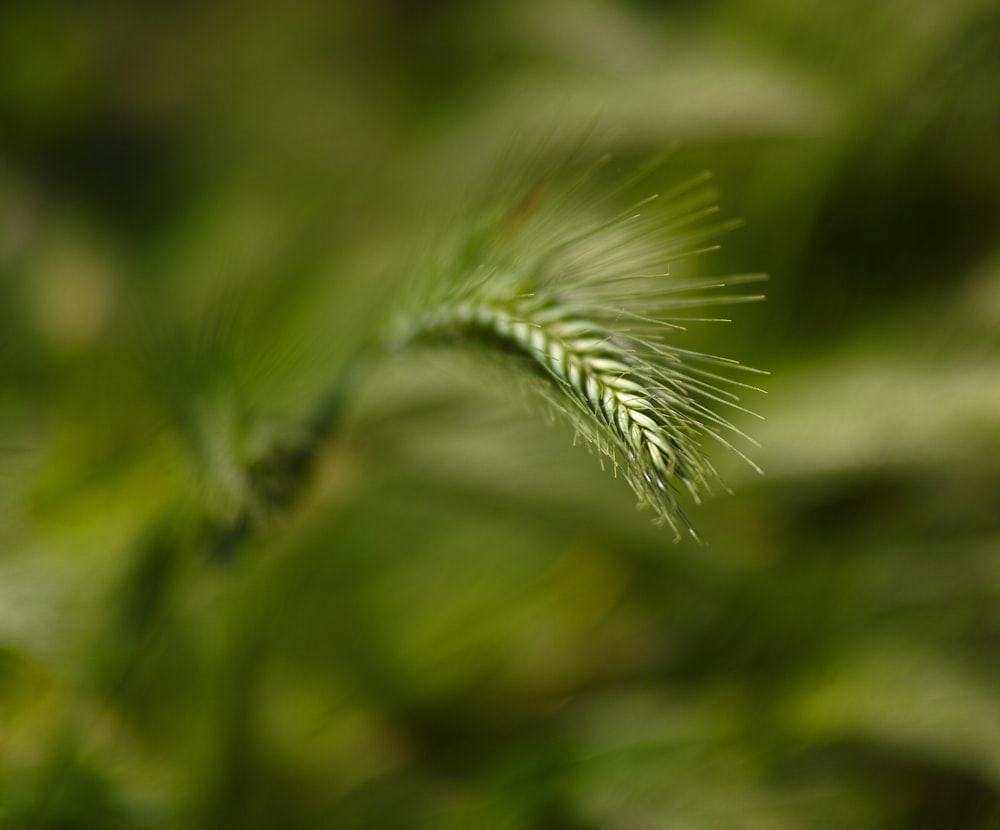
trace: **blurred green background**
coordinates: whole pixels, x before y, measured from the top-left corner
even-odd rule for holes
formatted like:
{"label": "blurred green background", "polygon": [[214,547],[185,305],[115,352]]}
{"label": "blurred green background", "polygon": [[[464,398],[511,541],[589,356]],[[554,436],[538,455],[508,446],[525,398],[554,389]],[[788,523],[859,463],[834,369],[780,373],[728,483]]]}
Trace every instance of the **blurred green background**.
{"label": "blurred green background", "polygon": [[[185,2],[6,0],[0,17],[0,826],[15,828],[277,827],[633,830],[723,828],[1000,828],[1000,13],[995,0],[617,2],[592,0]],[[717,453],[734,493],[689,512],[706,545],[678,544],[634,508],[634,496],[556,426],[462,361],[412,354],[370,370],[320,454],[311,486],[262,519],[246,512],[256,487],[282,489],[309,413],[381,316],[392,288],[420,274],[419,238],[429,229],[460,235],[492,184],[533,165],[558,167],[584,141],[612,151],[623,172],[672,146],[651,188],[712,169],[724,214],[747,223],[695,266],[703,274],[768,271],[768,300],[694,333],[700,346],[774,372],[751,404],[767,421],[740,421],[761,443],[762,479]]]}

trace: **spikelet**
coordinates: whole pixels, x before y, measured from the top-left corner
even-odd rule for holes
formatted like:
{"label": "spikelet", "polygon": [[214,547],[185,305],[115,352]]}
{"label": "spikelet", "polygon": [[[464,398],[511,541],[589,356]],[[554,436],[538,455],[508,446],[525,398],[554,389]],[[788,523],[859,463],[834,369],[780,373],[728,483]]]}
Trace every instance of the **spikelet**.
{"label": "spikelet", "polygon": [[463,251],[453,264],[442,264],[441,273],[455,273],[395,327],[392,338],[393,348],[433,342],[476,342],[516,356],[547,379],[548,399],[599,452],[610,458],[638,495],[679,538],[683,529],[694,534],[676,496],[684,488],[697,504],[721,482],[704,449],[707,439],[724,444],[756,468],[726,437],[736,435],[753,443],[717,410],[727,408],[745,411],[734,388],[755,389],[724,374],[728,369],[754,371],[734,361],[681,348],[674,342],[688,319],[676,316],[681,309],[758,300],[761,295],[719,294],[721,288],[762,278],[755,274],[716,280],[676,280],[665,271],[671,261],[697,252],[706,239],[719,234],[726,226],[697,226],[714,211],[702,176],[667,197],[661,211],[650,210],[656,196],[608,220],[598,214],[582,222],[559,214],[573,194],[546,200],[537,186]]}

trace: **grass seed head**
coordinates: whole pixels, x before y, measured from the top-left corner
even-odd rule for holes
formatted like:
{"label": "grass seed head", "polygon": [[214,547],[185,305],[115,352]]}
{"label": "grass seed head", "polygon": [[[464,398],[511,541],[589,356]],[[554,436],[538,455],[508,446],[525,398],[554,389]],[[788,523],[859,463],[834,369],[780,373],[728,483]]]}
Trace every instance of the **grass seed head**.
{"label": "grass seed head", "polygon": [[653,197],[609,217],[603,202],[584,219],[572,203],[579,199],[579,185],[560,194],[551,186],[534,185],[471,243],[460,248],[460,256],[438,269],[443,276],[393,331],[394,347],[427,342],[481,343],[498,352],[520,356],[520,363],[545,378],[546,398],[598,452],[610,458],[638,495],[679,538],[684,529],[694,535],[676,495],[683,489],[697,503],[721,483],[704,447],[709,440],[721,443],[746,458],[729,440],[734,435],[746,438],[723,413],[728,408],[745,412],[734,388],[755,388],[730,378],[731,370],[746,369],[736,362],[678,347],[675,342],[686,321],[705,318],[681,317],[694,308],[759,299],[758,295],[726,293],[727,286],[752,281],[756,276],[705,280],[671,278],[668,263],[703,249],[706,240],[726,229],[723,225],[705,226],[707,196],[698,190],[677,193],[657,211]]}

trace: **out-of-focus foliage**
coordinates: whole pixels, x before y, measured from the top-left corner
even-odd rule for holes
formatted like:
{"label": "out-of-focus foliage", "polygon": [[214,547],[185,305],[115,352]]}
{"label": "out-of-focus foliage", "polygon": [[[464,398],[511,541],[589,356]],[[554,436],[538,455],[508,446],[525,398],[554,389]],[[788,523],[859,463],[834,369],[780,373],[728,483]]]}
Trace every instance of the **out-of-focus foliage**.
{"label": "out-of-focus foliage", "polygon": [[[986,830],[1000,825],[1000,12],[994,0],[618,2],[591,0],[150,3],[7,0],[0,11],[0,823],[9,828],[326,827],[347,828],[848,828]],[[564,162],[582,142],[613,151],[623,170],[674,146],[654,185],[665,187],[712,167],[725,213],[748,224],[690,267],[705,274],[769,270],[768,304],[740,309],[737,323],[691,329],[692,344],[773,370],[758,426],[764,479],[726,469],[736,493],[691,511],[707,547],[677,545],[633,508],[631,494],[492,375],[465,361],[413,353],[368,370],[331,438],[322,442],[311,486],[265,514],[253,506],[296,472],[294,451],[268,467],[276,449],[301,447],[303,424],[383,313],[387,296],[422,266],[417,240],[429,232],[460,237],[495,180]]]}

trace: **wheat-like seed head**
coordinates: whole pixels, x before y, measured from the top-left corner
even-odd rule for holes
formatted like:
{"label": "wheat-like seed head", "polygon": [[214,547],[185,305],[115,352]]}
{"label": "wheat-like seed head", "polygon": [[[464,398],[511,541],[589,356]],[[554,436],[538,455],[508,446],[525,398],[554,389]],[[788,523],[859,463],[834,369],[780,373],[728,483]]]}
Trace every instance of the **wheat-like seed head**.
{"label": "wheat-like seed head", "polygon": [[746,276],[720,280],[672,280],[664,271],[664,263],[690,253],[719,227],[679,232],[706,214],[703,195],[687,195],[664,211],[671,223],[656,215],[644,217],[636,208],[609,221],[591,220],[580,225],[559,218],[554,210],[524,217],[524,199],[475,252],[478,260],[467,264],[466,274],[405,318],[392,337],[395,347],[421,342],[476,342],[516,356],[548,380],[548,401],[567,416],[579,432],[620,470],[641,499],[679,538],[682,528],[692,532],[676,496],[681,485],[698,503],[720,480],[703,446],[707,439],[722,443],[746,459],[726,435],[744,435],[717,410],[720,406],[743,410],[733,387],[754,388],[721,374],[724,368],[746,368],[733,361],[680,348],[674,341],[683,328],[677,316],[680,309],[758,299],[756,295],[712,295],[719,288],[759,277]]}

